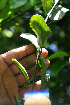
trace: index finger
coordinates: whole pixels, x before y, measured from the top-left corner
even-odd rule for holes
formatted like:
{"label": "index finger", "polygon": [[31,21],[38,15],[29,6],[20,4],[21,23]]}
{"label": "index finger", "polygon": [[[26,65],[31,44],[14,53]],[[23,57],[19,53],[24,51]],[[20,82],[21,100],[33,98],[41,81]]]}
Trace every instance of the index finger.
{"label": "index finger", "polygon": [[1,56],[8,65],[9,65],[13,63],[12,60],[12,58],[19,60],[26,56],[30,55],[36,51],[36,49],[34,45],[30,44],[31,45],[28,45],[15,49],[12,50],[0,55],[0,58]]}

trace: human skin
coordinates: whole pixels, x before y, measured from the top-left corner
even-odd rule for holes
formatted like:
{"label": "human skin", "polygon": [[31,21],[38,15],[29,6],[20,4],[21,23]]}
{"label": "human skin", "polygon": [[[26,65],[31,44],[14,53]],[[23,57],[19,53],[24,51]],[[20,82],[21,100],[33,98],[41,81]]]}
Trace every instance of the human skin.
{"label": "human skin", "polygon": [[[0,55],[0,105],[15,105],[14,94],[18,97],[19,100],[23,98],[24,97],[24,93],[28,90],[28,87],[24,87],[20,88],[18,87],[22,85],[27,82],[26,81],[26,80],[22,73],[20,73],[20,71],[16,65],[12,62],[12,58],[16,59],[26,68],[27,68],[32,65],[36,62],[36,49],[34,45],[28,45],[12,50]],[[31,68],[27,70],[27,72],[30,80],[31,79],[33,78],[34,68],[34,67]],[[39,84],[35,83],[35,90],[39,90],[40,89],[40,85],[42,84]],[[40,68],[38,66],[36,73],[36,75],[40,74],[41,72]],[[41,55],[41,57],[45,55],[48,55],[48,52],[47,51],[43,51]],[[47,68],[50,64],[50,63],[47,59],[46,62]],[[32,90],[32,86],[31,87],[30,85],[29,90]]]}

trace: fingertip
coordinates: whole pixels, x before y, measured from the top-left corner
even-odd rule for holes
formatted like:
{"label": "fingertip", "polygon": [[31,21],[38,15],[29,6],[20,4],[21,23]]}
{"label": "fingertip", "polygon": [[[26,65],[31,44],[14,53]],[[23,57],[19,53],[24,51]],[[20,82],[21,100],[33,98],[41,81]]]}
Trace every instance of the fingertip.
{"label": "fingertip", "polygon": [[35,83],[34,89],[36,90],[39,90],[41,85],[41,83],[42,82],[38,81],[36,82]]}
{"label": "fingertip", "polygon": [[49,51],[45,50],[41,53],[40,58],[44,57],[42,58],[45,58],[48,54],[48,52]]}
{"label": "fingertip", "polygon": [[38,81],[34,83],[37,85],[41,85],[41,80]]}
{"label": "fingertip", "polygon": [[50,65],[50,61],[47,59],[45,59],[46,65],[48,68]]}

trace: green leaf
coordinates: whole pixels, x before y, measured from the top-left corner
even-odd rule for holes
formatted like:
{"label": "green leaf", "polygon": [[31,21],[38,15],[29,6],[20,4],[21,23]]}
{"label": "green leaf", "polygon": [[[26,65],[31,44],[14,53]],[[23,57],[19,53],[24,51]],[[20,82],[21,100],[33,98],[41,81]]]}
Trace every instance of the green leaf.
{"label": "green leaf", "polygon": [[12,11],[10,4],[7,5],[1,10],[0,15],[0,23],[4,20],[8,18],[10,15],[11,17]]}
{"label": "green leaf", "polygon": [[13,21],[9,20],[11,21],[5,21],[5,23],[3,23],[1,27],[2,27],[3,30],[8,28],[12,26],[18,25],[20,24],[15,22],[17,21]]}
{"label": "green leaf", "polygon": [[18,102],[18,99],[16,95],[14,95],[15,102]]}
{"label": "green leaf", "polygon": [[50,68],[50,69],[51,74],[49,75],[53,76],[59,72],[59,71],[63,69],[65,65],[67,65],[69,61],[58,61],[53,64],[52,65]]}
{"label": "green leaf", "polygon": [[67,11],[68,11],[70,10],[66,8],[61,6],[62,5],[57,5],[59,6],[55,6],[52,12],[49,17],[50,19],[56,21],[62,19]]}
{"label": "green leaf", "polygon": [[44,58],[41,58],[41,62],[40,60],[41,64],[42,73],[41,78],[41,88],[39,89],[44,89],[44,85],[46,72],[47,70],[46,63]]}
{"label": "green leaf", "polygon": [[12,60],[15,64],[20,70],[23,75],[28,83],[29,83],[29,78],[27,72],[23,66],[15,59],[12,59]]}
{"label": "green leaf", "polygon": [[44,45],[50,34],[50,30],[46,23],[45,22],[42,16],[40,15],[33,15],[30,20],[30,26],[37,36],[38,45],[42,47]]}
{"label": "green leaf", "polygon": [[47,12],[49,9],[50,11],[50,9],[52,6],[52,0],[40,0],[42,1],[42,5],[45,12]]}
{"label": "green leaf", "polygon": [[[33,1],[32,3],[32,0],[29,0],[23,7],[22,5],[22,10],[25,11],[32,7],[33,6],[37,3],[40,1],[38,0],[36,0],[36,3]],[[32,6],[32,4],[33,4],[33,5]]]}
{"label": "green leaf", "polygon": [[14,97],[16,104],[14,105],[20,105],[19,101],[16,95],[14,95]]}
{"label": "green leaf", "polygon": [[27,3],[28,0],[11,0],[10,3],[11,1],[11,5],[13,9],[17,8]]}
{"label": "green leaf", "polygon": [[8,0],[0,0],[0,10],[4,7],[7,1]]}
{"label": "green leaf", "polygon": [[49,60],[54,59],[58,57],[65,56],[69,56],[69,54],[65,52],[58,52],[53,54],[47,58]]}
{"label": "green leaf", "polygon": [[40,47],[38,44],[37,39],[35,36],[29,33],[27,33],[19,35],[24,38],[29,40],[32,44],[34,44],[37,49],[41,48]]}
{"label": "green leaf", "polygon": [[70,0],[61,0],[63,4],[64,3],[70,3]]}
{"label": "green leaf", "polygon": [[33,5],[36,3],[36,0],[30,0],[32,6]]}

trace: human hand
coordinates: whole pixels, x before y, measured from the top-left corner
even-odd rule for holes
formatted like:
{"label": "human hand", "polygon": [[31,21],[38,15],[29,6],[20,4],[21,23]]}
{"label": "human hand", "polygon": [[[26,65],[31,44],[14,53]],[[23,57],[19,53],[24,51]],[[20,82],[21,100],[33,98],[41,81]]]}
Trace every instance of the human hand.
{"label": "human hand", "polygon": [[[20,73],[20,71],[16,65],[12,62],[12,58],[16,59],[26,68],[27,68],[32,65],[36,62],[36,50],[35,46],[31,45],[28,45],[12,50],[0,55],[0,105],[13,105],[15,104],[14,95],[15,94],[18,98],[19,100],[23,98],[24,97],[24,93],[28,90],[28,87],[18,88],[20,86],[24,84],[25,82],[26,84],[26,80],[24,76],[22,76],[24,75]],[[28,70],[27,71],[29,78],[30,79],[34,78],[33,77],[34,69],[34,67],[33,67]],[[42,84],[35,84],[35,90],[39,90],[40,89],[40,85]],[[48,53],[49,52],[46,51],[42,52],[41,56],[48,55]],[[37,75],[41,73],[41,71],[39,67],[38,68],[36,73]],[[50,64],[50,63],[47,59],[46,62],[47,68]],[[32,90],[32,86],[31,85],[29,89]]]}

